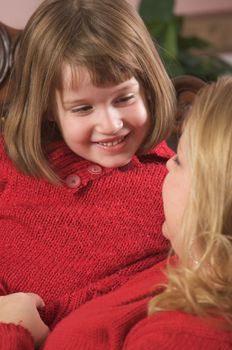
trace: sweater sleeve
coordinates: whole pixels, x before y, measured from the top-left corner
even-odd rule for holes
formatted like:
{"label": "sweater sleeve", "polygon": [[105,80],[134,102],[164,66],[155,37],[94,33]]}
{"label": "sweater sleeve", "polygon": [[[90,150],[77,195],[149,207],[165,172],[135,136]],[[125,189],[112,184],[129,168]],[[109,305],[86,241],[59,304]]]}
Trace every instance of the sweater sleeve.
{"label": "sweater sleeve", "polygon": [[24,328],[20,326],[17,326],[13,324],[8,324],[0,323],[0,350],[34,350],[34,342],[32,337],[30,333]]}
{"label": "sweater sleeve", "polygon": [[187,350],[185,349],[192,350],[204,349],[211,350],[228,350],[232,348],[232,337],[230,333],[214,327],[205,321],[195,316],[179,312],[164,312],[148,317],[141,321],[131,330],[126,339],[124,345],[123,350]]}
{"label": "sweater sleeve", "polygon": [[[22,327],[11,324],[0,323],[0,350],[34,350],[34,342],[32,337],[28,331]],[[6,154],[5,149],[4,141],[2,137],[0,137],[0,197],[6,186],[7,182],[7,172],[9,159],[8,159]],[[9,293],[7,285],[0,279],[0,296],[3,296]]]}
{"label": "sweater sleeve", "polygon": [[[0,137],[0,202],[1,200],[1,195],[2,195],[7,184],[7,180],[8,164],[9,161],[5,151],[5,146],[4,142],[3,137]],[[0,271],[0,296],[3,296],[9,294],[9,290],[7,285],[7,281],[3,281],[2,278],[2,274]],[[1,226],[1,222],[2,218],[0,216],[0,228]],[[0,250],[0,256],[2,260],[1,253],[2,253]]]}

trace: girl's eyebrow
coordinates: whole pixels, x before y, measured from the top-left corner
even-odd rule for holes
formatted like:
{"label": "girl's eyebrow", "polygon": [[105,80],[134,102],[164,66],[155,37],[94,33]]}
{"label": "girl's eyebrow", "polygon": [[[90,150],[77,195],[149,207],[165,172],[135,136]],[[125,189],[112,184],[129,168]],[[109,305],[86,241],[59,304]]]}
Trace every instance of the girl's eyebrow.
{"label": "girl's eyebrow", "polygon": [[116,87],[116,91],[119,90],[125,90],[130,88],[139,86],[139,85],[138,81],[134,81],[132,82],[124,82],[118,86]]}
{"label": "girl's eyebrow", "polygon": [[63,107],[64,106],[68,106],[76,104],[86,104],[86,101],[83,99],[71,99],[69,100],[62,100]]}
{"label": "girl's eyebrow", "polygon": [[130,90],[128,89],[139,87],[139,82],[137,81],[125,81],[127,82],[123,82],[115,86],[102,86],[103,89],[109,89],[114,95],[114,93],[123,92],[125,90]]}

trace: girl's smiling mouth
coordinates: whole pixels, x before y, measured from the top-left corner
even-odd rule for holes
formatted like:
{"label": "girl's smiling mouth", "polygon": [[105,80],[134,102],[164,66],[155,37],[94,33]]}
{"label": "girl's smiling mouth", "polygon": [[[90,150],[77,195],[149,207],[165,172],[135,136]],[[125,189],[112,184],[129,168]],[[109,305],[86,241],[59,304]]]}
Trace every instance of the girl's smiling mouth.
{"label": "girl's smiling mouth", "polygon": [[127,135],[122,136],[107,138],[100,141],[98,141],[92,142],[101,148],[102,149],[116,152],[120,152],[120,150],[124,147],[126,142],[125,142],[130,134],[131,133],[125,134]]}
{"label": "girl's smiling mouth", "polygon": [[98,144],[103,146],[110,147],[114,146],[121,143],[123,140],[124,142],[124,140],[126,136],[125,136],[118,138],[111,141],[102,141],[98,142]]}

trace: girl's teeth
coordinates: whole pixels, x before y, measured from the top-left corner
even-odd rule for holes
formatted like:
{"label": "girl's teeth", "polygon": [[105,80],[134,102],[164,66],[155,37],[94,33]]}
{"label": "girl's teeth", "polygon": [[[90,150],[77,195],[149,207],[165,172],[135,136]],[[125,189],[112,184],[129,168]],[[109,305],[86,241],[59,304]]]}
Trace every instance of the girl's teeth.
{"label": "girl's teeth", "polygon": [[99,142],[100,145],[107,147],[111,147],[116,145],[120,143],[121,143],[124,138],[121,138],[117,140],[112,142]]}

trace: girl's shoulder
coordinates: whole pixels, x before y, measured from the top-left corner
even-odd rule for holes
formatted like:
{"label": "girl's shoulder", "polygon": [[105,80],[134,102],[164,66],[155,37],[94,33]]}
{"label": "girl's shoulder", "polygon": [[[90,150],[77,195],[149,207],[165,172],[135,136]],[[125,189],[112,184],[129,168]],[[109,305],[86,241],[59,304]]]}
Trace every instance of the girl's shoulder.
{"label": "girl's shoulder", "polygon": [[179,311],[171,311],[167,312],[161,312],[145,318],[136,325],[129,334],[125,342],[124,350],[143,350],[147,349],[152,350],[158,349],[162,350],[167,349],[180,350],[184,349],[193,350],[201,349],[214,350],[228,350],[232,348],[232,332],[222,328],[219,325],[218,319],[207,319]]}
{"label": "girl's shoulder", "polygon": [[5,182],[6,178],[7,178],[11,177],[13,173],[17,172],[17,170],[15,166],[9,157],[6,148],[6,144],[4,140],[4,138],[1,134],[0,139],[0,181],[4,179]]}
{"label": "girl's shoulder", "polygon": [[162,157],[168,159],[172,157],[175,153],[167,144],[166,141],[162,141],[162,142],[153,148],[149,153],[150,154],[155,154],[160,157]]}
{"label": "girl's shoulder", "polygon": [[7,154],[6,149],[5,142],[3,137],[1,134],[0,139],[0,161],[1,163],[5,162],[4,163],[8,160],[9,160],[9,158]]}
{"label": "girl's shoulder", "polygon": [[9,165],[9,159],[6,152],[5,148],[5,144],[3,136],[0,136],[0,194],[2,193],[5,188],[7,182]]}
{"label": "girl's shoulder", "polygon": [[4,139],[2,135],[0,135],[0,154],[2,157],[2,154],[5,149],[5,144]]}
{"label": "girl's shoulder", "polygon": [[146,163],[154,163],[162,165],[164,165],[165,169],[166,169],[165,165],[168,159],[169,160],[173,155],[174,157],[175,153],[167,144],[166,141],[162,141],[161,143],[157,145],[151,150],[148,153],[141,155],[138,156],[139,161],[143,164]]}

